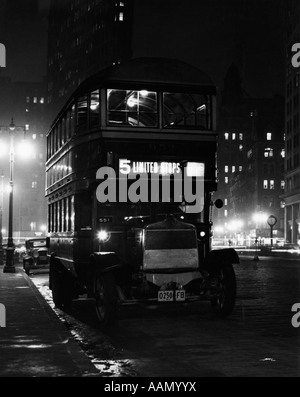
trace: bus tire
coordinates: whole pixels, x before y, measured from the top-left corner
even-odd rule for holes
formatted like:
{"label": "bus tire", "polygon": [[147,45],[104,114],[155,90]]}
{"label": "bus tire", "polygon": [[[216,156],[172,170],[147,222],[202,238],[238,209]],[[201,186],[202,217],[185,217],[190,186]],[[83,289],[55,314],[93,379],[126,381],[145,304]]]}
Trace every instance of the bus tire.
{"label": "bus tire", "polygon": [[102,325],[110,325],[114,323],[116,319],[117,301],[117,292],[115,278],[113,272],[109,272],[105,273],[94,274],[94,293],[96,314],[99,321]]}
{"label": "bus tire", "polygon": [[216,271],[210,276],[211,280],[210,290],[211,294],[211,303],[212,309],[215,314],[220,317],[225,317],[231,314],[235,305],[236,295],[236,278],[234,270],[232,264],[225,264],[220,266],[218,270]]}

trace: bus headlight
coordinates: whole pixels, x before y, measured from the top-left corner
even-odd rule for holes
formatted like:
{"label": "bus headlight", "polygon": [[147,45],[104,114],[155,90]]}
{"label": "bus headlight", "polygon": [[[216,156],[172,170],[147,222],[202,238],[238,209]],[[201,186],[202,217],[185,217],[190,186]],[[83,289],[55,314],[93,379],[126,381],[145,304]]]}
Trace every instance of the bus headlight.
{"label": "bus headlight", "polygon": [[200,237],[204,237],[206,235],[205,231],[201,231],[200,233]]}
{"label": "bus headlight", "polygon": [[109,240],[110,238],[110,234],[105,230],[101,230],[100,232],[99,230],[97,237],[98,235],[98,239],[102,242],[105,242]]}

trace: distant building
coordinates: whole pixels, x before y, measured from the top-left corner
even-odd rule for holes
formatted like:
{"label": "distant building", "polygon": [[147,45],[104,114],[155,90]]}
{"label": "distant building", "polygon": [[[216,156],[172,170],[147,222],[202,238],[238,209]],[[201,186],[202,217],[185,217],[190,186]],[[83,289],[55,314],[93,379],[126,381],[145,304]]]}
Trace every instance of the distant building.
{"label": "distant building", "polygon": [[257,237],[263,243],[269,242],[270,228],[266,220],[268,216],[273,215],[278,219],[274,229],[274,239],[283,238],[284,225],[283,220],[283,205],[280,197],[284,190],[284,100],[279,95],[269,99],[253,99],[246,96],[241,87],[241,80],[237,69],[233,64],[229,69],[225,79],[220,107],[219,128],[218,170],[219,182],[216,198],[221,198],[224,203],[224,208],[216,210],[214,219],[215,229],[215,238],[226,244],[230,240],[239,244],[248,245],[253,244]]}
{"label": "distant building", "polygon": [[82,81],[93,74],[109,66],[130,58],[132,54],[133,0],[114,1],[110,0],[87,0],[83,1],[75,0],[52,0],[50,5],[48,39],[48,61],[47,80],[48,88],[47,101],[49,108],[49,116],[51,120],[73,92]]}
{"label": "distant building", "polygon": [[300,239],[300,122],[299,118],[300,104],[299,96],[300,94],[300,68],[294,68],[291,63],[292,54],[291,50],[292,44],[300,42],[300,5],[298,0],[288,1],[287,29],[286,36],[287,36],[286,47],[286,101],[285,122],[286,137],[285,182],[285,193],[282,198],[285,204],[285,237],[288,242],[293,243],[297,243]]}
{"label": "distant building", "polygon": [[[13,228],[15,243],[28,237],[44,234],[47,221],[47,208],[45,198],[45,174],[46,130],[46,82],[13,82],[7,77],[0,77],[0,202],[3,216],[2,221],[4,243],[7,236],[8,222],[8,193],[7,189],[9,185],[9,144],[10,140],[8,127],[12,117],[16,127],[14,135],[15,158],[14,169],[14,187]],[[26,147],[22,146],[25,137]]]}

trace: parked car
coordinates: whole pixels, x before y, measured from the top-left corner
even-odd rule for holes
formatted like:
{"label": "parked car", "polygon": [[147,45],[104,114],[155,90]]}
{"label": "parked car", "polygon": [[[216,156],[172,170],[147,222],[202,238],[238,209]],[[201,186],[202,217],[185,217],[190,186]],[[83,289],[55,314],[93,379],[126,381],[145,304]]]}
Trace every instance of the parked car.
{"label": "parked car", "polygon": [[48,255],[47,238],[33,238],[25,241],[25,245],[26,251],[25,255],[23,257],[23,267],[27,275],[33,270],[40,269],[45,269],[49,268],[49,263],[47,253]]}

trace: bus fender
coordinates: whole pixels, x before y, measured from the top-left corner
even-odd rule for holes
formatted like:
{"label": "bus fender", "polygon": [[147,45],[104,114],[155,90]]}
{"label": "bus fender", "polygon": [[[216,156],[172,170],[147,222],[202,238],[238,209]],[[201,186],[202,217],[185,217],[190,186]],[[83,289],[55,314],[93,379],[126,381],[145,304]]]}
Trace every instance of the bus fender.
{"label": "bus fender", "polygon": [[210,271],[213,270],[218,270],[219,268],[228,264],[239,264],[240,262],[239,257],[236,251],[232,248],[227,248],[229,249],[212,250],[209,254],[205,265],[206,269]]}
{"label": "bus fender", "polygon": [[112,252],[94,252],[94,253],[90,255],[89,266],[90,264],[90,272],[93,274],[108,272],[118,270],[122,268],[124,264],[123,263],[116,253]]}

